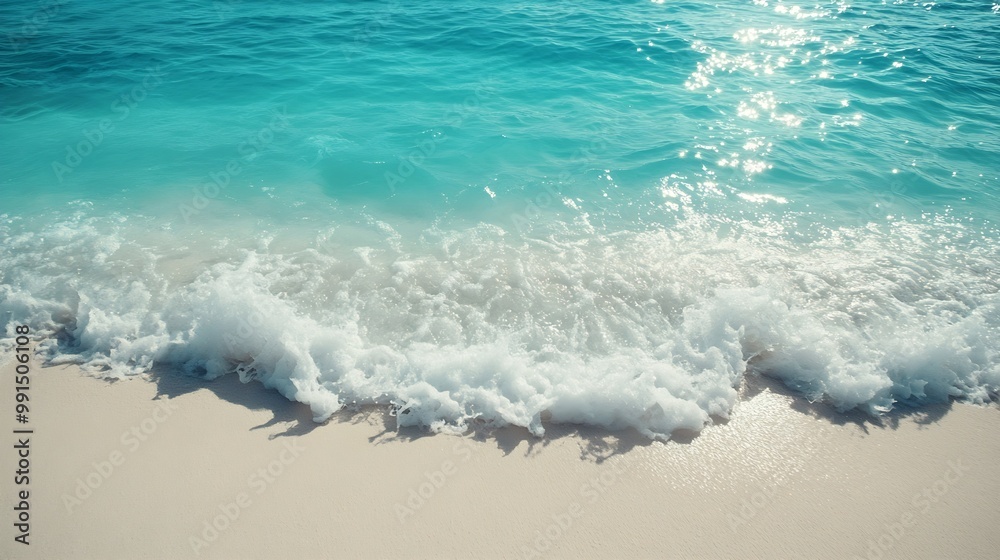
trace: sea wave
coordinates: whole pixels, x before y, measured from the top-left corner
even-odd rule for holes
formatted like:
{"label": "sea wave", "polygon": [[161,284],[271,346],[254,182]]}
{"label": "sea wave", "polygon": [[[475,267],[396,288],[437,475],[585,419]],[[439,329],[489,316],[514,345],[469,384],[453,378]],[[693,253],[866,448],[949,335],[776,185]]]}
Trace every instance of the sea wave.
{"label": "sea wave", "polygon": [[404,237],[389,224],[375,220],[366,236],[342,230],[319,232],[306,248],[279,250],[261,238],[250,248],[218,243],[203,252],[186,251],[187,261],[167,246],[143,245],[140,225],[82,215],[53,225],[23,227],[9,220],[2,229],[0,315],[8,338],[17,322],[32,325],[47,364],[76,363],[100,377],[130,377],[162,364],[209,379],[229,374],[256,381],[310,407],[318,422],[347,406],[384,405],[394,409],[400,426],[425,426],[435,430],[465,430],[471,423],[523,426],[540,436],[547,421],[635,429],[650,437],[667,437],[677,429],[697,430],[732,411],[744,375],[775,377],[810,400],[822,399],[841,410],[858,408],[877,415],[901,404],[916,405],[956,398],[982,403],[1000,388],[1000,282],[998,249],[958,222],[942,219],[829,229],[807,242],[792,243],[776,223],[746,221],[722,227],[704,215],[692,214],[671,228],[600,233],[576,223],[540,239],[485,224],[456,230],[437,225]]}

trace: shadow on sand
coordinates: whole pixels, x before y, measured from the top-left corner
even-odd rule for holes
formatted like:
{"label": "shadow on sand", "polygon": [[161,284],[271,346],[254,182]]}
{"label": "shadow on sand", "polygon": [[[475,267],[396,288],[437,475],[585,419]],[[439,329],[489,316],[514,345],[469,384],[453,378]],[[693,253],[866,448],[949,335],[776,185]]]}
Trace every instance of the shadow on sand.
{"label": "shadow on sand", "polygon": [[[314,422],[308,406],[288,399],[258,383],[242,383],[236,375],[226,375],[211,381],[167,368],[158,368],[149,375],[158,388],[156,398],[174,398],[200,390],[209,390],[222,400],[253,410],[264,410],[271,414],[271,420],[250,428],[254,430],[273,430],[269,438],[300,436],[332,423],[367,424],[381,431],[368,438],[373,445],[410,441],[437,435],[424,428],[398,426],[396,418],[385,406],[367,406],[342,410],[323,423]],[[616,431],[581,425],[544,422],[545,436],[535,437],[526,428],[514,426],[496,428],[481,423],[472,425],[467,436],[482,442],[491,442],[507,456],[524,444],[528,445],[524,455],[533,456],[560,438],[572,437],[581,441],[581,458],[601,462],[616,455],[626,453],[635,448],[651,445],[655,442],[634,429]],[[789,406],[795,411],[839,426],[852,425],[867,435],[871,430],[896,429],[905,422],[928,426],[938,421],[952,409],[954,400],[945,403],[927,404],[917,407],[901,405],[889,413],[873,416],[857,410],[842,412],[823,402],[810,402],[777,380],[755,374],[746,374],[740,389],[740,400],[749,400],[766,391],[789,397]],[[679,430],[671,435],[670,441],[688,445],[699,437],[699,431]],[[725,425],[729,420],[713,416],[713,425]]]}

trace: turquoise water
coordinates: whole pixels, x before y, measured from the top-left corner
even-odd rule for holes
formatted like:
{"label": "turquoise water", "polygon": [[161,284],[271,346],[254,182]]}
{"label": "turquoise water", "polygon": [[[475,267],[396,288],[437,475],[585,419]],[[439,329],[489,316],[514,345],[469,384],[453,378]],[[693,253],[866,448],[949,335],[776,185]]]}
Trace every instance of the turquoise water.
{"label": "turquoise water", "polygon": [[990,2],[897,3],[699,2],[298,2],[244,1],[132,3],[55,0],[0,8],[8,32],[0,65],[2,183],[0,317],[9,336],[20,322],[33,325],[49,363],[75,362],[109,377],[135,375],[162,363],[207,378],[236,373],[310,405],[318,421],[346,405],[390,404],[403,424],[460,430],[473,420],[543,431],[543,420],[636,428],[652,437],[701,427],[732,410],[744,374],[774,376],[806,397],[872,413],[956,397],[982,402],[1000,389],[1000,230],[1000,52],[1000,9]]}

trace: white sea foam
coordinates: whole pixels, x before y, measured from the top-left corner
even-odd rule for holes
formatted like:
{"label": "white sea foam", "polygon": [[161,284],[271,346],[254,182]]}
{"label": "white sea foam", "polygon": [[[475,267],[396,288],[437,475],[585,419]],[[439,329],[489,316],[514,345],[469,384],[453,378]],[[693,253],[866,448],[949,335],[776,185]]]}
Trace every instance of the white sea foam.
{"label": "white sea foam", "polygon": [[205,244],[196,264],[181,268],[168,247],[144,244],[139,226],[81,217],[52,226],[24,228],[10,221],[2,229],[0,313],[8,336],[16,322],[28,322],[40,333],[44,355],[50,363],[75,362],[104,376],[125,377],[166,363],[209,378],[235,373],[309,405],[318,422],[349,404],[391,404],[401,425],[461,430],[471,421],[519,425],[541,435],[544,420],[615,428],[632,427],[653,438],[680,428],[697,430],[733,409],[740,380],[747,371],[778,378],[810,399],[825,399],[839,408],[883,412],[899,403],[916,404],[958,397],[981,403],[1000,388],[1000,278],[996,244],[977,243],[960,225],[942,221],[832,230],[795,244],[775,223],[731,223],[723,230],[704,217],[693,216],[668,229],[611,234],[575,233],[573,224],[542,239],[526,239],[489,224],[455,231],[435,227],[414,236],[402,236],[386,223],[374,223],[367,235],[319,231],[313,249],[240,249],[223,240]]}

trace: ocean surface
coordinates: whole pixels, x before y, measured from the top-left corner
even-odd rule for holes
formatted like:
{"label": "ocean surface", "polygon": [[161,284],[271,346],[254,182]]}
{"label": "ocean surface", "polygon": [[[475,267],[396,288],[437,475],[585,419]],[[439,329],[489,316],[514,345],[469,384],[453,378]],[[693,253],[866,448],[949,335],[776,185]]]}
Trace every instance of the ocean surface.
{"label": "ocean surface", "polygon": [[45,0],[0,4],[5,39],[0,47],[0,331],[9,350],[17,324],[30,325],[45,363],[76,363],[100,376],[129,377],[158,367],[208,378],[236,374],[310,406],[318,422],[345,407],[390,406],[401,425],[460,431],[472,424],[523,426],[540,435],[549,421],[638,430],[656,438],[681,428],[697,430],[732,411],[744,376],[777,378],[804,398],[874,413],[956,398],[982,403],[1000,391],[1000,6],[989,1],[926,2],[678,1],[194,1]]}

